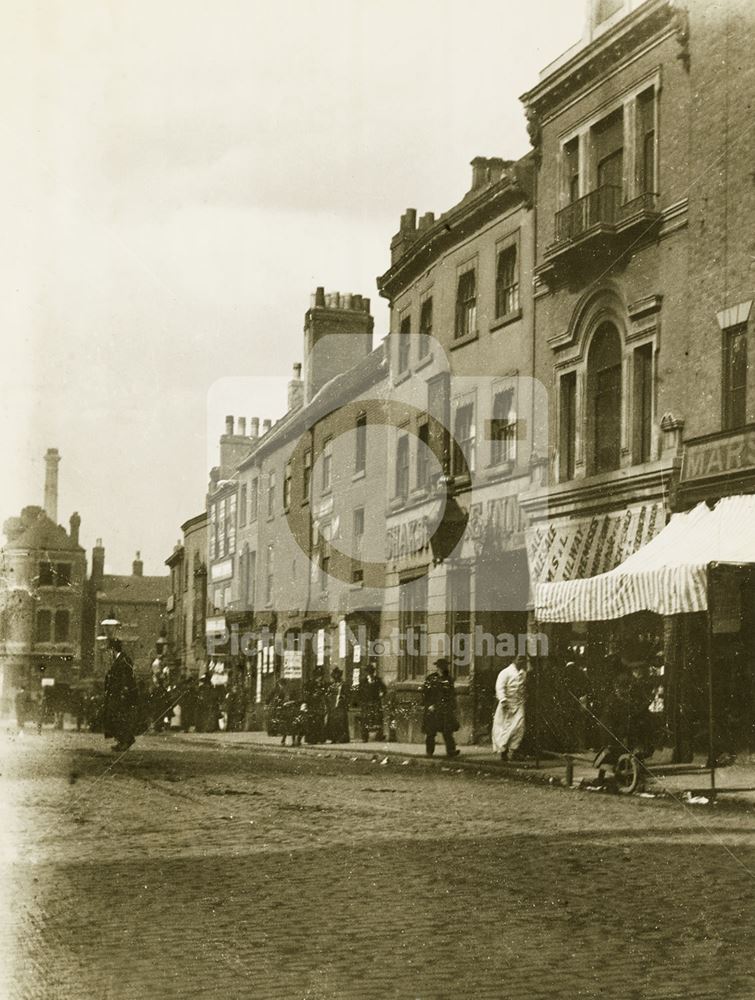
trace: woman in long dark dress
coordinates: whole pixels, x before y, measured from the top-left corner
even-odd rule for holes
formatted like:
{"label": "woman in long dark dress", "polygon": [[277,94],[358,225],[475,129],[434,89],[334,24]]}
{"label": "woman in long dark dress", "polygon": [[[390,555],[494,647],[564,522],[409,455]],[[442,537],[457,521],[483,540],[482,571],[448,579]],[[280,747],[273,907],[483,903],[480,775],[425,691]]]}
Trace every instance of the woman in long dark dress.
{"label": "woman in long dark dress", "polygon": [[132,661],[123,650],[120,640],[113,640],[112,648],[115,655],[105,680],[103,715],[103,732],[106,739],[115,738],[116,742],[111,749],[118,752],[127,750],[135,741],[135,733],[137,702],[137,690]]}

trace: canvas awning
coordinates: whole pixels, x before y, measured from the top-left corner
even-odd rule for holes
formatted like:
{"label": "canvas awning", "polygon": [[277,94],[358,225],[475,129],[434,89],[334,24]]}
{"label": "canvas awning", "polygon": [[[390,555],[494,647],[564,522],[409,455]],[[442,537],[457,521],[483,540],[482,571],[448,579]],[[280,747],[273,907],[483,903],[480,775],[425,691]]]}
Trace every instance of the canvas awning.
{"label": "canvas awning", "polygon": [[656,537],[611,571],[590,578],[535,584],[535,616],[541,622],[569,622],[614,619],[642,611],[651,611],[664,615],[704,611],[708,608],[707,571],[711,563],[755,564],[755,495],[722,498],[711,511],[703,502],[690,511],[673,515],[669,523]]}

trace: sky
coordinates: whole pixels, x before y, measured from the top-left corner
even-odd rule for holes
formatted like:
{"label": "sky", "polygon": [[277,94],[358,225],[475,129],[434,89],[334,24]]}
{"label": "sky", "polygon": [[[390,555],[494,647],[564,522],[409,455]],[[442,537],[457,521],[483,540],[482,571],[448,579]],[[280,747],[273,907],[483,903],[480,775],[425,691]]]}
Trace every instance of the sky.
{"label": "sky", "polygon": [[85,548],[103,538],[108,572],[129,572],[135,550],[140,549],[147,573],[162,573],[183,522],[203,509],[209,465],[214,464],[225,396],[227,414],[276,418],[282,414],[292,363],[301,360],[303,318],[315,286],[371,297],[377,342],[387,332],[388,312],[374,281],[389,265],[389,242],[406,207],[439,213],[454,205],[471,185],[470,160],[477,155],[518,158],[529,148],[519,95],[535,84],[539,70],[581,37],[584,0],[399,0],[7,0],[2,12],[4,50],[0,65],[0,185],[4,204],[0,240],[0,418],[1,520],[43,500],[44,452],[54,446],[61,452],[59,522],[79,510]]}

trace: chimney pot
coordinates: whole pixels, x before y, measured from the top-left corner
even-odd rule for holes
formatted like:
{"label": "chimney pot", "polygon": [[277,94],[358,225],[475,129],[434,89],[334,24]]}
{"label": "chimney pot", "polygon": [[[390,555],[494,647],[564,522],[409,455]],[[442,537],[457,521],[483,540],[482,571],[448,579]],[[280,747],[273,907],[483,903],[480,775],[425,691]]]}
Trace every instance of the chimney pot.
{"label": "chimney pot", "polygon": [[132,567],[132,575],[141,577],[143,574],[143,563],[141,559],[140,553],[137,549],[136,556],[133,562]]}
{"label": "chimney pot", "polygon": [[227,415],[225,419],[225,434],[231,436],[233,435],[234,419],[233,415]]}
{"label": "chimney pot", "polygon": [[293,375],[295,379],[301,379],[302,364],[299,362],[293,364]]}
{"label": "chimney pot", "polygon": [[258,417],[251,417],[250,420],[250,437],[255,438],[259,437],[259,426],[260,422]]}
{"label": "chimney pot", "polygon": [[325,294],[323,286],[317,286],[315,293],[315,299],[314,304],[316,307],[323,308],[326,306],[326,301]]}
{"label": "chimney pot", "polygon": [[271,419],[264,419],[262,423],[262,433],[265,434],[269,431],[272,425]]}
{"label": "chimney pot", "polygon": [[69,521],[70,527],[69,537],[74,545],[79,545],[79,533],[81,521],[80,515],[75,511],[71,516]]}
{"label": "chimney pot", "polygon": [[239,436],[246,437],[246,417],[239,417],[238,420],[237,432]]}

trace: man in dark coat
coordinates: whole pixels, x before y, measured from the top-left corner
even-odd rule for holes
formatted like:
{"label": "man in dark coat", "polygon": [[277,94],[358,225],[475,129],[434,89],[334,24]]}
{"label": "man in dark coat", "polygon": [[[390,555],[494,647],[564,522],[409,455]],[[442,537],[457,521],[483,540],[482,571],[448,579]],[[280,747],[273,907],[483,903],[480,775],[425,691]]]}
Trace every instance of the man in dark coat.
{"label": "man in dark coat", "polygon": [[116,742],[111,749],[117,752],[126,751],[135,741],[135,720],[137,705],[137,690],[132,661],[123,650],[120,640],[114,640],[112,646],[114,658],[105,679],[105,690],[103,712],[103,732],[106,739],[115,738]]}
{"label": "man in dark coat", "polygon": [[385,685],[378,676],[374,664],[370,664],[367,668],[365,676],[361,680],[359,686],[359,696],[361,732],[363,742],[368,742],[370,730],[377,730],[376,738],[380,741],[385,739],[384,729],[383,702],[387,692]]}
{"label": "man in dark coat", "polygon": [[455,746],[454,733],[458,726],[456,700],[453,680],[450,674],[450,664],[446,658],[440,658],[435,663],[436,670],[427,676],[422,689],[424,709],[422,727],[426,737],[426,754],[430,756],[434,755],[436,735],[439,731],[443,735],[447,756],[452,757],[458,756],[460,752]]}
{"label": "man in dark coat", "polygon": [[335,666],[331,672],[331,679],[327,692],[326,737],[334,743],[349,743],[348,713],[348,690],[344,682],[342,670]]}

